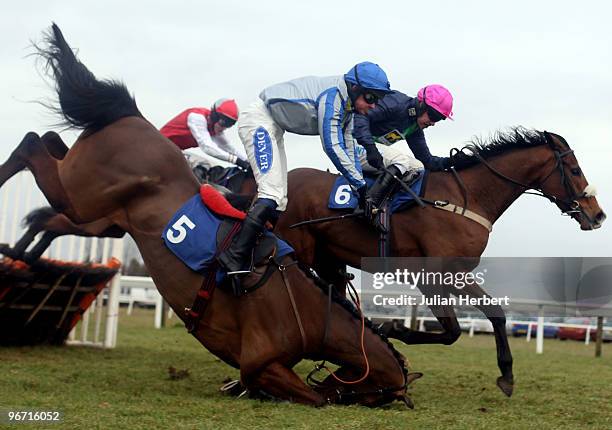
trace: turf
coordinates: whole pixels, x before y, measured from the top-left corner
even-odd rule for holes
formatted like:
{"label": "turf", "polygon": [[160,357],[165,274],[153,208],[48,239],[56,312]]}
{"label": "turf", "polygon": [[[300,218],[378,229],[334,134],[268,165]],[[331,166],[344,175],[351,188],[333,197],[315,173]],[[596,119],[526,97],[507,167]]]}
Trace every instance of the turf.
{"label": "turf", "polygon": [[[515,361],[516,388],[513,398],[506,398],[494,385],[498,375],[493,336],[481,335],[470,338],[465,335],[453,346],[407,346],[396,344],[409,359],[413,370],[421,371],[426,375],[412,386],[412,395],[417,409],[409,410],[399,403],[376,409],[334,406],[317,409],[293,404],[245,399],[236,400],[222,395],[217,391],[225,378],[237,378],[238,372],[216,359],[171,319],[169,328],[154,330],[152,311],[138,310],[128,318],[122,311],[117,349],[109,350],[87,347],[0,348],[0,409],[16,409],[61,410],[64,415],[62,424],[42,426],[33,424],[28,428],[115,428],[119,429],[188,428],[333,428],[338,429],[429,428],[612,428],[612,345],[605,344],[603,358],[594,358],[594,346],[570,341],[545,340],[544,355],[535,355],[535,342],[527,343],[524,338],[510,339]],[[189,377],[178,380],[170,380],[168,366],[189,370]],[[297,368],[304,375],[313,367],[311,362],[303,362]]]}

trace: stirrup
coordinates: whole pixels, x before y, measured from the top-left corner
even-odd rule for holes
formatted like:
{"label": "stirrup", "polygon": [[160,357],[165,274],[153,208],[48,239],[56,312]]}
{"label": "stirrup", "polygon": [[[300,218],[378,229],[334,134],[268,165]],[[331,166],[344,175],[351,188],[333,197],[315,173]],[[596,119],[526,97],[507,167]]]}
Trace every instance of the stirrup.
{"label": "stirrup", "polygon": [[252,270],[250,269],[242,269],[244,270],[239,270],[225,273],[230,276],[242,275],[247,274],[252,272]]}

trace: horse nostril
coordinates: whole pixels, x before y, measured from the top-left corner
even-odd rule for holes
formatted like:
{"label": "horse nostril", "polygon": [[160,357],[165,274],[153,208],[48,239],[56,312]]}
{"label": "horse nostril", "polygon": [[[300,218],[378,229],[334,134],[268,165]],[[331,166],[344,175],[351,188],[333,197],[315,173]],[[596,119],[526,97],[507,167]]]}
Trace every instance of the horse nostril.
{"label": "horse nostril", "polygon": [[602,222],[606,219],[606,216],[604,212],[602,211],[596,215],[595,218],[596,221],[601,223]]}

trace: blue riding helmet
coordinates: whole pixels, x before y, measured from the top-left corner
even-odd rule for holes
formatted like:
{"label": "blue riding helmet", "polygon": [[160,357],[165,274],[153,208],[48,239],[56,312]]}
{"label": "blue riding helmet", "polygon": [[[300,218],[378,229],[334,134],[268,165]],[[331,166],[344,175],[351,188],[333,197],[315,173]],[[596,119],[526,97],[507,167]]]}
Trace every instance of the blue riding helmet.
{"label": "blue riding helmet", "polygon": [[344,75],[344,79],[349,82],[363,88],[383,93],[387,93],[391,91],[389,82],[386,74],[380,66],[371,62],[366,61],[357,64],[350,69],[349,72]]}

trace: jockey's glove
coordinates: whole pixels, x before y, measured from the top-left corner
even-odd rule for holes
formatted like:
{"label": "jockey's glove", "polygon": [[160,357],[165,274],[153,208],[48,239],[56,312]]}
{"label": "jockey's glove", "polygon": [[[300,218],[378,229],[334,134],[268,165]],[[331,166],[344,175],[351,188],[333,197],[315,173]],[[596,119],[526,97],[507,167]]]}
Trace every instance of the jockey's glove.
{"label": "jockey's glove", "polygon": [[237,159],[235,164],[242,169],[246,171],[248,171],[250,168],[250,163],[247,161],[241,159]]}
{"label": "jockey's glove", "polygon": [[384,167],[383,157],[382,156],[374,144],[363,145],[366,151],[367,161],[370,166],[378,170],[382,170]]}

